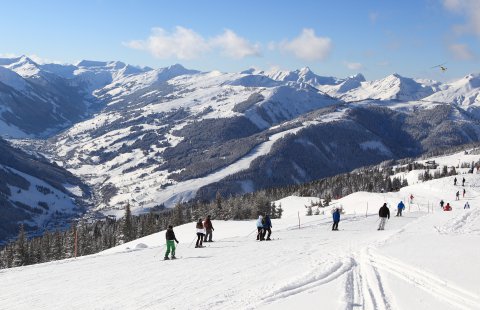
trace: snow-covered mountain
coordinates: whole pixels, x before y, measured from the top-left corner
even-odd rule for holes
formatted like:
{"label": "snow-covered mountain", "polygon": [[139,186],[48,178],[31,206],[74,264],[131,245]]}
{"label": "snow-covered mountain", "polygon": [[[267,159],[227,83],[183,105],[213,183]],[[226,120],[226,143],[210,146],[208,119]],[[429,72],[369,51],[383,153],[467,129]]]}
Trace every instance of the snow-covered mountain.
{"label": "snow-covered mountain", "polygon": [[70,173],[54,164],[50,164],[46,159],[27,154],[19,149],[12,147],[6,140],[0,139],[0,244],[17,235],[20,222],[24,225],[26,231],[32,234],[37,233],[41,234],[46,229],[56,229],[64,227],[70,219],[80,217],[85,211],[83,200],[90,198],[90,190],[81,180]]}
{"label": "snow-covered mountain", "polygon": [[321,77],[307,68],[291,71],[275,71],[265,72],[251,69],[236,73],[201,72],[176,65],[158,69],[136,67],[117,61],[105,62],[84,60],[74,65],[36,64],[26,57],[0,60],[0,125],[4,133],[13,136],[50,136],[39,150],[95,187],[96,208],[109,212],[131,200],[136,213],[164,202],[167,206],[193,198],[210,198],[217,191],[227,194],[241,193],[271,186],[305,182],[394,158],[418,155],[427,151],[480,140],[480,115],[475,107],[454,99],[450,102],[436,99],[436,95],[446,98],[460,98],[461,94],[472,97],[479,89],[474,76],[446,85],[433,81],[406,78],[395,74],[376,81],[368,81],[360,74],[345,78]]}
{"label": "snow-covered mountain", "polygon": [[[3,307],[25,309],[83,308],[174,309],[289,309],[297,307],[304,309],[436,309],[440,310],[461,309],[478,309],[480,294],[477,283],[480,273],[477,263],[480,259],[477,245],[480,240],[480,174],[465,174],[467,169],[459,169],[460,177],[465,177],[466,195],[456,202],[454,198],[455,192],[463,187],[453,185],[453,176],[420,183],[417,176],[424,170],[413,170],[402,174],[412,185],[402,188],[399,192],[381,193],[358,192],[333,201],[331,205],[320,210],[319,215],[306,216],[306,207],[319,199],[315,197],[286,197],[276,202],[284,209],[282,218],[273,220],[272,241],[264,242],[255,241],[256,221],[214,221],[213,243],[205,243],[206,248],[194,248],[190,243],[195,236],[195,222],[175,227],[175,235],[180,242],[176,250],[177,261],[163,261],[165,250],[164,231],[122,245],[99,254],[61,261],[4,270],[0,275],[1,283],[8,283],[0,292]],[[454,166],[459,162],[480,161],[480,155],[462,154],[431,158],[442,166]],[[378,209],[384,203],[388,204],[391,216],[383,231],[378,231]],[[331,231],[332,220],[331,209],[340,206],[344,209],[338,231]],[[397,204],[402,200],[407,205],[402,217],[395,217]],[[440,199],[453,205],[453,211],[442,211],[439,205]],[[161,281],[151,272],[176,281]],[[29,288],[29,294],[20,295],[26,284]],[[472,209],[462,209],[467,200]],[[54,292],[55,298],[45,292]]]}

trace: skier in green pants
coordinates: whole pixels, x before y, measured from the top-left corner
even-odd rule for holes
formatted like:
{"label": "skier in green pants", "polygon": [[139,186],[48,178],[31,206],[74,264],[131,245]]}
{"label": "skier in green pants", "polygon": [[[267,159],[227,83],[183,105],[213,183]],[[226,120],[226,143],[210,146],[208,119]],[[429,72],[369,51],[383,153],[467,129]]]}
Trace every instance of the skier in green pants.
{"label": "skier in green pants", "polygon": [[171,225],[169,225],[167,230],[166,233],[166,241],[167,249],[165,255],[164,260],[169,260],[168,254],[169,256],[171,250],[172,256],[171,254],[171,259],[175,259],[175,241],[178,245],[179,241],[176,238],[173,230],[173,226]]}

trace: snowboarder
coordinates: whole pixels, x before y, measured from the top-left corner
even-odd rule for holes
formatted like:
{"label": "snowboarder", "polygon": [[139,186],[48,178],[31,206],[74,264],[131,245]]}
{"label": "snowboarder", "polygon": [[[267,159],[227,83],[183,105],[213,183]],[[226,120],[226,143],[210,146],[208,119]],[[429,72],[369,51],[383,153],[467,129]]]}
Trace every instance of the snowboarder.
{"label": "snowboarder", "polygon": [[458,190],[456,193],[456,200],[459,200],[459,195],[460,195]]}
{"label": "snowboarder", "polygon": [[[264,219],[263,230],[263,237],[264,239],[268,241],[272,239],[270,239],[271,233],[271,226],[272,228],[271,220],[268,214],[267,214]],[[265,239],[265,234],[268,232],[267,238]]]}
{"label": "snowboarder", "polygon": [[442,200],[441,199],[440,204],[440,205],[443,210],[444,205],[444,201]]}
{"label": "snowboarder", "polygon": [[203,247],[203,238],[205,234],[205,231],[204,226],[201,219],[199,219],[196,225],[197,239],[195,248],[199,248]]}
{"label": "snowboarder", "polygon": [[337,207],[332,214],[333,220],[332,231],[338,231],[338,226],[340,219],[340,211]]}
{"label": "snowboarder", "polygon": [[400,201],[397,207],[397,215],[395,216],[402,216],[402,212],[405,208],[405,206],[403,202],[404,201]]}
{"label": "snowboarder", "polygon": [[263,222],[264,224],[263,216],[261,215],[259,215],[259,217],[256,223],[257,229],[257,240],[263,241]]}
{"label": "snowboarder", "polygon": [[[204,222],[204,226],[206,233],[205,235],[204,242],[214,242],[212,240],[212,231],[214,231],[214,229],[211,221],[211,217],[212,216],[208,215]],[[208,241],[207,240],[208,237]]]}
{"label": "snowboarder", "polygon": [[466,190],[464,188],[463,191],[463,199],[465,196]]}
{"label": "snowboarder", "polygon": [[452,208],[448,202],[447,204],[444,208],[443,210],[446,211],[451,211],[452,209]]}
{"label": "snowboarder", "polygon": [[414,197],[412,193],[410,196],[410,204],[413,204],[413,199]]}
{"label": "snowboarder", "polygon": [[470,209],[470,205],[469,205],[468,201],[467,201],[464,206],[464,209]]}
{"label": "snowboarder", "polygon": [[173,226],[171,225],[169,225],[167,230],[166,233],[166,245],[167,247],[165,255],[164,260],[169,260],[169,259],[168,255],[170,254],[171,251],[171,259],[175,259],[175,241],[178,245],[179,241],[176,238],[173,230]]}
{"label": "snowboarder", "polygon": [[388,208],[386,203],[384,203],[382,207],[379,210],[380,223],[378,229],[379,230],[384,230],[384,228],[387,218],[389,219],[390,217],[390,213],[389,208]]}
{"label": "snowboarder", "polygon": [[462,186],[464,186],[465,180],[465,178],[463,178],[462,181]]}
{"label": "snowboarder", "polygon": [[457,180],[456,176],[454,179],[454,186],[456,186]]}

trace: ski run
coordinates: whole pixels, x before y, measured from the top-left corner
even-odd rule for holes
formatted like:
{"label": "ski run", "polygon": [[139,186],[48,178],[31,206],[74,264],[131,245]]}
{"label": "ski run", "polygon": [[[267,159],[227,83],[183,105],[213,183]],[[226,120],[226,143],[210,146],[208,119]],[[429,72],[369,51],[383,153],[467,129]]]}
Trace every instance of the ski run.
{"label": "ski run", "polygon": [[[336,200],[321,210],[319,215],[306,216],[306,206],[319,199],[314,197],[287,197],[279,201],[284,211],[282,218],[272,220],[272,241],[256,241],[256,221],[212,221],[214,227],[213,242],[204,243],[205,248],[195,248],[195,222],[173,228],[179,242],[176,251],[177,260],[163,260],[165,249],[165,230],[94,255],[0,271],[0,309],[296,309],[480,309],[480,173],[467,173],[467,169],[457,169],[458,184],[454,185],[454,176],[423,182],[418,181],[418,170],[405,173],[410,185],[397,192],[379,193],[358,192]],[[441,165],[455,166],[461,162],[479,161],[480,155],[459,154],[434,158]],[[379,223],[378,210],[385,202],[389,206],[391,215],[383,231],[376,230]],[[341,206],[343,210],[338,231],[332,231],[332,209]],[[395,217],[397,205],[402,200],[406,206],[402,217]],[[452,205],[452,211],[443,211],[438,204],[442,199]],[[455,201],[455,192],[466,190],[465,196]],[[467,200],[472,208],[463,209]],[[465,177],[465,187],[460,183]]]}

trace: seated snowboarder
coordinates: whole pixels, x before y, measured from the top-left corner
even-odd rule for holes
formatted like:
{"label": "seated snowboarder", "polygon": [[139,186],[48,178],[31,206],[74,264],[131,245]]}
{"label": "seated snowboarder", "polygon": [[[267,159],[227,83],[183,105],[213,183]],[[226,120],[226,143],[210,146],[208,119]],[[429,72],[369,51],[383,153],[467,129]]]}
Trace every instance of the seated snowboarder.
{"label": "seated snowboarder", "polygon": [[171,251],[171,258],[173,259],[177,258],[175,256],[175,241],[178,245],[179,241],[176,238],[173,230],[173,226],[171,225],[169,225],[167,230],[166,231],[166,244],[167,248],[164,259],[166,260],[170,260],[169,259],[168,255],[170,254]]}
{"label": "seated snowboarder", "polygon": [[468,201],[467,201],[464,206],[464,209],[470,209],[470,206]]}
{"label": "seated snowboarder", "polygon": [[447,203],[443,210],[446,211],[451,211],[452,209],[452,208],[449,203]]}

